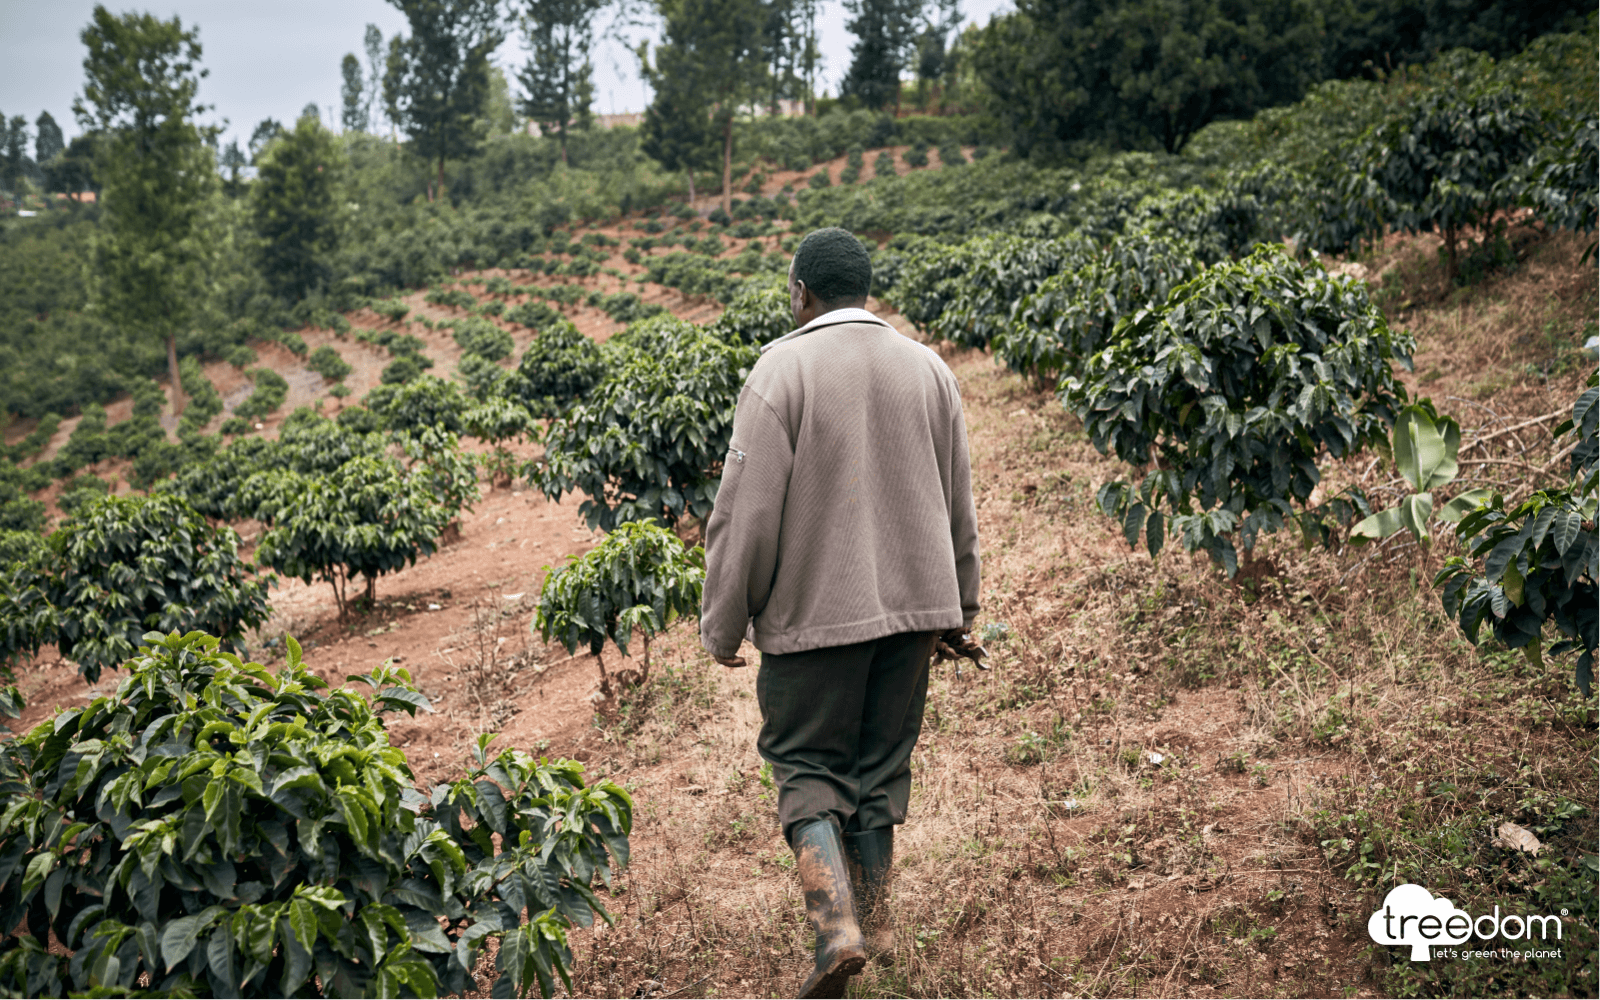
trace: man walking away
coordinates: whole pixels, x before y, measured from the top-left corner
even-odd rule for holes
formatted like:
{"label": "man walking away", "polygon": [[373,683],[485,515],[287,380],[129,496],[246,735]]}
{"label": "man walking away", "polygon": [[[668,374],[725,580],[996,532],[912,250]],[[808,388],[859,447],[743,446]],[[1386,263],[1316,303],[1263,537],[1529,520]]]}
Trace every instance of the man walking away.
{"label": "man walking away", "polygon": [[783,832],[794,852],[816,941],[816,965],[798,995],[836,998],[869,958],[893,955],[886,903],[895,827],[907,818],[912,750],[920,733],[931,656],[982,655],[966,634],[978,612],[979,562],[965,425],[957,382],[937,353],[905,337],[863,308],[871,285],[871,261],[859,239],[834,227],[808,234],[795,253],[789,275],[790,304],[798,329],[767,345],[741,391],[716,505],[706,527],[707,568],[701,618],[702,644],[725,667],[744,666],[738,647],[747,636],[762,654],[756,693],[763,720],[757,750],[772,765]]}

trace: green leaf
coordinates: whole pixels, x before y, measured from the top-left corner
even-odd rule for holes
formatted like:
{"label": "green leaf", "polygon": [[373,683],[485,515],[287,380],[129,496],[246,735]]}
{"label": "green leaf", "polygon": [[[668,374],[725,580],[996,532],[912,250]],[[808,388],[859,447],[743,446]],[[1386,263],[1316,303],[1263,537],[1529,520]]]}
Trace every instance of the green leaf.
{"label": "green leaf", "polygon": [[1439,428],[1422,406],[1410,406],[1401,412],[1394,429],[1394,457],[1398,470],[1416,492],[1429,492],[1454,480],[1458,470],[1456,455],[1460,440],[1449,441],[1441,434]]}
{"label": "green leaf", "polygon": [[1448,523],[1458,523],[1470,513],[1491,499],[1494,493],[1490,488],[1476,488],[1459,494],[1446,504],[1438,513],[1439,519]]}

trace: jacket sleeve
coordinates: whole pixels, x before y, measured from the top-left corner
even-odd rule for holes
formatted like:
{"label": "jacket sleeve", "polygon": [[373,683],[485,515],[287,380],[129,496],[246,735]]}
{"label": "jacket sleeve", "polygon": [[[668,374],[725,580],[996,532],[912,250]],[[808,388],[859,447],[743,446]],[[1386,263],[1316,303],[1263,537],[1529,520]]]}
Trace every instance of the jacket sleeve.
{"label": "jacket sleeve", "polygon": [[970,628],[980,611],[980,565],[976,514],[972,488],[969,451],[963,411],[958,394],[954,401],[950,440],[952,449],[949,466],[951,471],[950,526],[964,628]]}
{"label": "jacket sleeve", "polygon": [[700,622],[703,647],[714,656],[735,657],[751,620],[763,611],[773,587],[784,507],[793,461],[793,450],[788,432],[773,408],[747,385],[742,391],[735,414],[733,431],[714,508],[706,526],[706,576],[703,591]]}

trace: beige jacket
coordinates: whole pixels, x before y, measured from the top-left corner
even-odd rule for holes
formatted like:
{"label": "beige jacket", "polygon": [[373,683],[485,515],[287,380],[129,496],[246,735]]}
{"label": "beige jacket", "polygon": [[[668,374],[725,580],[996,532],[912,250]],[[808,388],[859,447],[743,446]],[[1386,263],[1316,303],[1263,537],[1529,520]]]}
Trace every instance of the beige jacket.
{"label": "beige jacket", "polygon": [[979,558],[966,433],[957,381],[937,353],[903,336],[865,309],[844,309],[827,313],[766,347],[741,392],[715,507],[706,526],[706,575],[701,614],[702,643],[714,656],[733,657],[746,636],[761,651],[778,654],[859,642],[902,632],[943,630],[972,624],[979,608]]}

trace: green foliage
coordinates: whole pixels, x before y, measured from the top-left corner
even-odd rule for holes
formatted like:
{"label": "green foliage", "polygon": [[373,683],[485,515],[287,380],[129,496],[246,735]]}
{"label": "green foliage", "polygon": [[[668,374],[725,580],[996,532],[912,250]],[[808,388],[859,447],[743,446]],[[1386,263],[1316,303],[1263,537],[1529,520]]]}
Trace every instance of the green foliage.
{"label": "green foliage", "polygon": [[1538,145],[1544,127],[1538,115],[1517,92],[1505,87],[1467,96],[1450,87],[1430,91],[1367,135],[1350,155],[1357,168],[1340,181],[1341,210],[1365,237],[1378,238],[1391,229],[1413,232],[1437,230],[1444,236],[1448,278],[1456,278],[1462,231],[1470,227],[1488,233],[1493,215],[1514,205],[1517,199],[1516,174]]}
{"label": "green foliage", "polygon": [[177,496],[104,496],[87,505],[48,537],[45,550],[37,559],[11,566],[0,589],[0,665],[7,666],[47,645],[56,645],[62,656],[75,661],[88,682],[132,655],[146,631],[203,628],[230,643],[267,619],[266,582],[250,579],[237,555],[238,536],[231,528],[214,528]]}
{"label": "green foliage", "polygon": [[110,492],[110,484],[98,476],[90,475],[78,475],[63,483],[62,490],[57,499],[57,506],[66,515],[70,517]]}
{"label": "green foliage", "polygon": [[[537,630],[544,641],[559,640],[570,654],[585,645],[598,660],[608,638],[626,655],[632,631],[637,627],[647,642],[677,617],[698,615],[705,572],[703,548],[688,549],[671,530],[651,522],[638,521],[620,525],[589,553],[569,556],[567,563],[546,575],[531,627]],[[601,660],[602,694],[609,698],[612,692]]]}
{"label": "green foliage", "polygon": [[425,364],[426,359],[414,354],[403,354],[384,368],[380,375],[380,383],[384,386],[403,386],[418,380],[429,365]]}
{"label": "green foliage", "polygon": [[258,237],[260,266],[272,290],[291,301],[298,301],[314,288],[327,283],[341,228],[339,196],[345,164],[336,136],[323,127],[316,115],[301,116],[293,129],[285,131],[256,158],[257,178],[249,187],[251,221]]}
{"label": "green foliage", "polygon": [[590,526],[609,531],[629,520],[661,520],[671,523],[686,515],[707,517],[713,505],[740,388],[758,355],[754,347],[732,344],[669,316],[638,323],[612,340],[618,346],[604,378],[583,401],[556,419],[546,433],[544,460],[525,467],[524,477],[553,501],[574,490],[588,495],[580,509]]}
{"label": "green foliage", "polygon": [[368,306],[378,315],[391,322],[400,323],[409,315],[411,310],[409,306],[397,297],[393,298],[373,300]]}
{"label": "green foliage", "polygon": [[475,305],[477,301],[475,297],[463,289],[455,288],[435,288],[426,293],[425,299],[428,303],[445,307],[466,310]]}
{"label": "green foliage", "polygon": [[563,321],[547,327],[525,352],[516,371],[507,382],[506,395],[523,406],[537,419],[557,416],[585,397],[605,374],[605,364],[599,347],[569,322]]}
{"label": "green foliage", "polygon": [[598,306],[615,322],[626,324],[651,317],[666,311],[665,307],[656,303],[645,303],[635,292],[621,292],[603,297]]}
{"label": "green foliage", "polygon": [[[445,157],[468,157],[481,141],[487,128],[483,117],[490,90],[489,57],[505,38],[496,6],[483,0],[407,0],[399,5],[411,28],[410,36],[395,36],[391,41],[382,89],[389,116],[410,138],[411,151],[425,163],[437,163],[437,182],[442,188]],[[430,200],[444,193],[432,190]]]}
{"label": "green foliage", "polygon": [[708,332],[727,341],[760,345],[767,343],[790,332],[795,328],[787,289],[754,283],[737,294],[722,314],[707,327]]}
{"label": "green foliage", "polygon": [[458,383],[429,376],[416,378],[382,400],[369,400],[372,411],[378,415],[389,429],[399,432],[407,432],[423,428],[430,428],[458,435],[465,430],[461,417],[471,404]]}
{"label": "green foliage", "polygon": [[457,435],[431,426],[423,426],[394,436],[407,460],[408,469],[412,475],[420,475],[432,495],[443,508],[451,524],[458,527],[462,510],[471,511],[472,505],[480,499],[477,457],[460,449]]}
{"label": "green foliage", "polygon": [[981,348],[1008,326],[1013,307],[1049,277],[1087,256],[1089,248],[1076,238],[1042,240],[1007,234],[979,237],[953,247],[933,244],[904,261],[888,299],[915,325],[933,337]]}
{"label": "green foliage", "polygon": [[180,432],[197,432],[213,418],[224,411],[224,404],[220,394],[205,373],[197,358],[190,357],[182,360],[179,368],[182,388],[187,401],[180,423]]}
{"label": "green foliage", "polygon": [[[1296,515],[1290,501],[1306,504],[1321,477],[1315,461],[1324,449],[1336,458],[1382,443],[1404,397],[1390,361],[1409,365],[1412,338],[1391,330],[1381,312],[1369,302],[1365,285],[1297,265],[1280,247],[1265,246],[1241,262],[1213,267],[1173,291],[1164,304],[1121,321],[1109,346],[1086,360],[1083,374],[1063,382],[1062,399],[1079,416],[1096,447],[1138,467],[1159,461],[1136,487],[1116,480],[1100,488],[1101,509],[1121,520],[1130,546],[1144,533],[1152,555],[1160,550],[1170,525],[1189,551],[1204,549],[1232,577],[1237,568],[1237,551],[1229,536],[1237,532],[1247,554],[1261,531],[1275,531],[1288,520],[1297,522],[1307,540],[1328,540],[1327,511],[1309,510]],[[1364,502],[1347,501],[1331,513],[1338,520],[1362,509]]]}
{"label": "green foliage", "polygon": [[107,421],[105,410],[98,403],[85,406],[78,423],[54,460],[54,468],[57,476],[64,477],[88,465],[92,465],[111,456],[112,447],[106,431]]}
{"label": "green foliage", "polygon": [[491,361],[496,361],[509,356],[515,346],[512,335],[487,319],[470,318],[456,323],[453,333],[454,340],[463,352],[477,355]]}
{"label": "green foliage", "polygon": [[44,550],[44,540],[37,532],[29,530],[14,530],[0,527],[0,575],[7,573],[11,564],[27,561],[41,555]]}
{"label": "green foliage", "polygon": [[288,382],[274,370],[266,368],[260,368],[251,373],[256,386],[252,394],[234,409],[234,414],[248,420],[254,420],[276,411],[287,398]]}
{"label": "green foliage", "polygon": [[1597,514],[1594,494],[1560,489],[1539,491],[1510,508],[1498,493],[1482,507],[1464,517],[1456,529],[1472,560],[1482,560],[1481,571],[1462,557],[1452,557],[1434,580],[1442,589],[1445,612],[1457,620],[1470,641],[1477,645],[1482,624],[1489,621],[1495,638],[1512,649],[1523,648],[1535,664],[1541,660],[1540,639],[1544,622],[1551,619],[1567,638],[1550,649],[1554,655],[1580,648],[1574,677],[1586,697],[1590,694],[1597,647],[1597,607],[1600,603],[1595,535],[1591,527]]}
{"label": "green foliage", "polygon": [[1600,211],[1600,190],[1594,180],[1600,174],[1600,147],[1597,143],[1597,135],[1600,131],[1600,117],[1592,116],[1573,121],[1562,135],[1535,154],[1529,167],[1529,179],[1524,194],[1524,202],[1533,206],[1539,217],[1551,226],[1581,232],[1595,233],[1597,216]]}
{"label": "green foliage", "polygon": [[[1164,302],[1172,289],[1198,276],[1202,266],[1190,247],[1180,243],[1138,236],[1114,240],[1102,248],[1085,248],[1072,263],[1041,282],[1035,290],[1008,305],[987,303],[1011,315],[1011,322],[992,336],[991,345],[996,359],[1021,372],[1044,377],[1062,374],[1077,374],[1085,358],[1106,346],[1119,319]],[[945,311],[952,319],[971,310],[971,297],[959,298]],[[968,325],[978,326],[976,316]]]}
{"label": "green foliage", "polygon": [[42,417],[37,425],[20,441],[14,446],[0,446],[0,458],[10,462],[19,462],[38,454],[44,449],[59,427],[62,418],[57,414],[49,412]]}
{"label": "green foliage", "polygon": [[311,353],[306,366],[332,382],[340,382],[352,372],[352,367],[331,344],[324,344]]}
{"label": "green foliage", "polygon": [[376,578],[414,563],[418,555],[431,555],[451,515],[433,490],[428,475],[409,473],[392,459],[362,455],[348,460],[330,472],[318,475],[278,472],[270,486],[280,500],[255,554],[260,564],[309,583],[315,578],[331,583],[342,617],[348,608],[347,583],[358,575],[365,578],[367,599],[373,598]]}
{"label": "green foliage", "polygon": [[[1398,471],[1414,491],[1396,506],[1369,516],[1352,527],[1349,539],[1356,545],[1389,537],[1407,529],[1419,543],[1426,544],[1430,541],[1428,526],[1433,516],[1433,492],[1454,481],[1458,472],[1457,458],[1460,444],[1460,426],[1454,418],[1438,414],[1430,400],[1424,398],[1400,411],[1394,427],[1391,451]],[[1451,523],[1457,522],[1492,494],[1487,488],[1464,491],[1441,509],[1438,519]]]}
{"label": "green foliage", "polygon": [[99,6],[84,33],[86,83],[74,110],[86,126],[96,128],[108,137],[94,168],[102,187],[99,203],[104,209],[104,224],[98,239],[95,295],[100,311],[168,349],[170,381],[178,383],[175,342],[205,300],[206,273],[216,248],[208,233],[216,179],[213,156],[205,141],[209,135],[192,122],[204,109],[195,103],[199,82],[200,47],[196,30],[184,31],[178,18],[164,22],[149,14],[114,15]]}
{"label": "green foliage", "polygon": [[[218,639],[196,633],[149,634],[116,694],[60,714],[4,747],[0,769],[17,804],[0,819],[0,853],[7,875],[0,902],[14,932],[0,944],[0,980],[10,989],[39,995],[134,990],[146,974],[150,990],[165,995],[274,996],[429,996],[470,990],[474,963],[488,939],[499,938],[499,995],[550,994],[571,963],[566,931],[605,914],[590,884],[626,863],[632,804],[625,791],[605,781],[586,786],[575,762],[536,760],[514,750],[489,758],[482,738],[467,776],[422,797],[403,752],[389,745],[381,713],[429,707],[404,670],[387,666],[359,679],[372,687],[371,699],[347,688],[324,693],[325,683],[303,665],[299,644],[288,639],[289,663],[277,676],[218,649]],[[52,934],[71,954],[45,950]]]}

